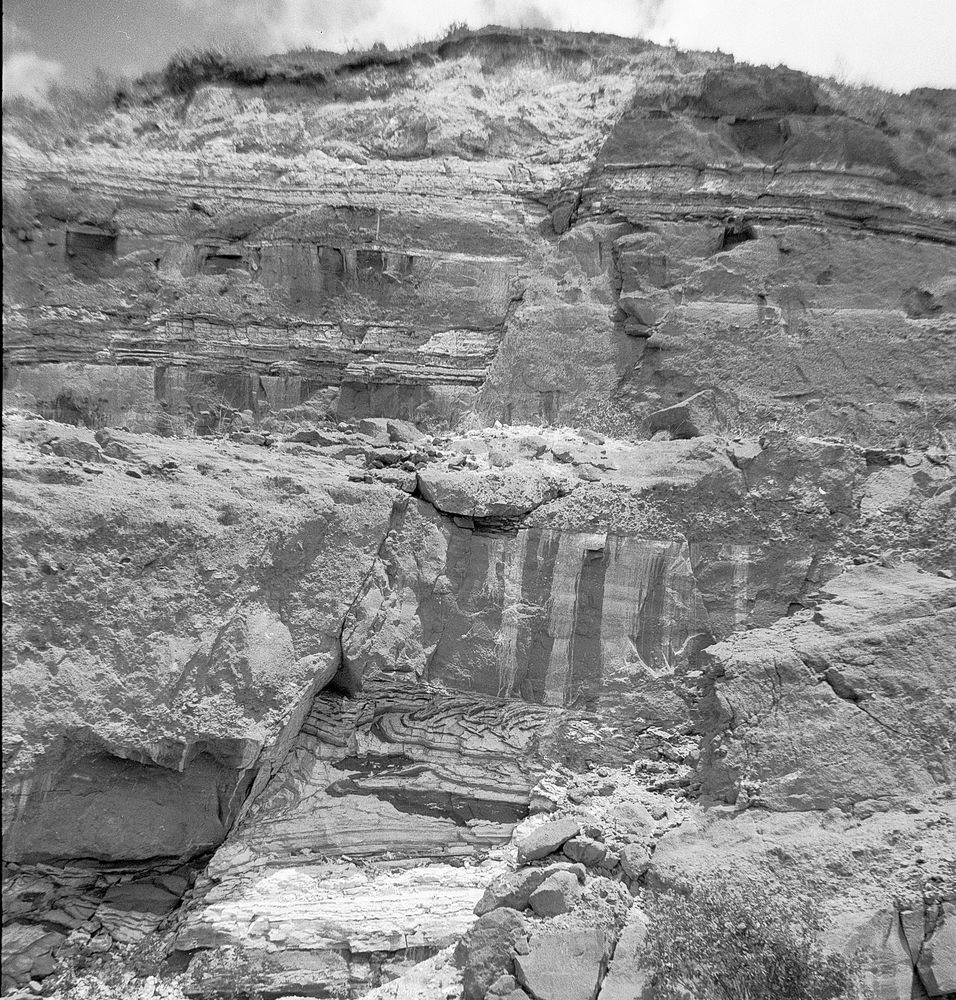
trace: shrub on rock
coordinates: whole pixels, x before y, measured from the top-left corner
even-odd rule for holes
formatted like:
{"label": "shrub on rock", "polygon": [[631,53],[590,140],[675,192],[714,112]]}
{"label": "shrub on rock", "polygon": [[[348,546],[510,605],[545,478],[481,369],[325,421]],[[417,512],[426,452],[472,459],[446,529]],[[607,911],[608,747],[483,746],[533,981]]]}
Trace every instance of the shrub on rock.
{"label": "shrub on rock", "polygon": [[689,994],[699,1000],[755,1000],[772,997],[776,1000],[861,1000],[865,997],[853,959],[825,951],[821,940],[824,920],[811,900],[770,890],[766,885],[714,877],[687,889],[663,890],[649,895],[646,909],[649,924],[645,958],[651,970],[655,1000],[684,1000]]}

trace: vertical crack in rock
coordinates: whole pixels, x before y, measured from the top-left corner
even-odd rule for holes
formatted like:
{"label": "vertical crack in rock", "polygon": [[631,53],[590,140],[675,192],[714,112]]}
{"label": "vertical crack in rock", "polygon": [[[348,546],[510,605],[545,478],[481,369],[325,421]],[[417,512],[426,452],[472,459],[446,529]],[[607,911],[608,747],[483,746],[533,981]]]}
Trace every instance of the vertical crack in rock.
{"label": "vertical crack in rock", "polygon": [[340,667],[330,683],[333,687],[341,689],[347,694],[353,694],[359,692],[362,686],[362,676],[361,669],[356,675],[350,668],[345,650],[346,634],[355,608],[368,586],[369,582],[382,565],[382,556],[396,526],[398,520],[407,507],[408,499],[395,500],[390,513],[388,524],[368,571],[356,591],[343,616],[338,636],[339,658]]}
{"label": "vertical crack in rock", "polygon": [[[224,839],[228,839],[229,834],[245,816],[256,800],[266,792],[270,783],[283,767],[309,717],[309,713],[315,698],[322,690],[314,681],[299,704],[277,743],[285,748],[279,757],[269,762],[268,771],[263,778],[258,775],[246,795],[241,807]],[[351,612],[376,569],[396,521],[407,501],[397,500],[393,503],[387,525],[375,555],[371,561],[368,572],[361,582],[343,615],[338,634],[339,668],[327,685],[338,686],[341,682],[339,678],[344,666],[344,635]]]}
{"label": "vertical crack in rock", "polygon": [[891,726],[882,720],[865,706],[865,702],[869,696],[859,693],[848,684],[835,668],[828,668],[822,673],[814,670],[806,663],[808,669],[820,680],[827,684],[837,697],[853,705],[871,720],[893,735],[901,737],[906,736],[907,734]]}

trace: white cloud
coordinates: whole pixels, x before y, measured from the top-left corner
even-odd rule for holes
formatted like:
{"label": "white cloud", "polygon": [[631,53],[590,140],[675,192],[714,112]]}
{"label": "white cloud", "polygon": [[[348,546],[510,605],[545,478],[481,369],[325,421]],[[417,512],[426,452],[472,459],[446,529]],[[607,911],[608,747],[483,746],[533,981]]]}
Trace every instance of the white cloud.
{"label": "white cloud", "polygon": [[45,101],[48,88],[51,83],[60,78],[63,72],[63,66],[59,62],[41,57],[35,51],[17,51],[4,56],[2,71],[2,100],[20,96],[41,102]]}
{"label": "white cloud", "polygon": [[907,90],[923,85],[947,87],[956,85],[956,4],[951,0],[815,0],[679,0],[669,0],[651,36],[659,42],[674,38],[682,48],[722,49],[742,61],[772,64],[781,63],[819,75],[842,75],[852,82],[871,82],[888,89]]}
{"label": "white cloud", "polygon": [[453,23],[463,22],[475,28],[490,24],[608,32],[625,35],[639,35],[652,25],[665,0],[588,0],[587,4],[576,0],[447,0],[439,5],[430,0],[236,0],[178,0],[186,8],[204,14],[211,28],[218,28],[227,39],[239,33],[258,40],[260,48],[276,51],[309,45],[319,48],[338,50],[383,42],[392,47],[439,36]]}

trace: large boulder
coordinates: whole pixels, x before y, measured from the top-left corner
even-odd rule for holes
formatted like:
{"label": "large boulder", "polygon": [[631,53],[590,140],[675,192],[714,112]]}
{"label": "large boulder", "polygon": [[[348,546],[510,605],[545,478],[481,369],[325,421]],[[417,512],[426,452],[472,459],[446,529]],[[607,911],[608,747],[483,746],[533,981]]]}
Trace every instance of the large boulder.
{"label": "large boulder", "polygon": [[549,501],[568,493],[573,489],[574,481],[564,472],[537,462],[523,461],[507,468],[478,471],[468,470],[450,470],[437,467],[427,467],[419,471],[419,486],[422,496],[443,513],[474,518],[520,518]]}
{"label": "large boulder", "polygon": [[545,880],[558,873],[568,873],[579,883],[583,882],[586,872],[581,864],[556,863],[550,866],[527,868],[501,876],[489,885],[475,907],[474,913],[479,916],[499,907],[506,907],[517,910],[524,910],[529,904],[531,896]]}
{"label": "large boulder", "polygon": [[532,909],[537,915],[544,917],[556,916],[569,911],[572,907],[579,893],[579,881],[573,873],[566,871],[558,871],[546,878],[536,890],[529,896],[529,902]]}
{"label": "large boulder", "polygon": [[528,953],[516,955],[515,960],[518,981],[535,1000],[593,1000],[605,968],[607,958],[604,933],[596,928],[562,930],[546,930],[536,935],[530,940]]}

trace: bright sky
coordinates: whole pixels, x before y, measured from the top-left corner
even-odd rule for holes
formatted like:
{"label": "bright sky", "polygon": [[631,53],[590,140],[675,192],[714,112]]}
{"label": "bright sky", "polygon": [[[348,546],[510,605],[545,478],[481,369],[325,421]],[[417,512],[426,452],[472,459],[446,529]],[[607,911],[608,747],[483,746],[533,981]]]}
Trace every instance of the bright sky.
{"label": "bright sky", "polygon": [[260,51],[280,51],[305,45],[336,50],[382,41],[391,46],[441,35],[451,22],[562,28],[644,36],[663,43],[673,39],[681,48],[720,49],[748,62],[779,64],[901,91],[919,86],[956,87],[956,0],[32,0],[5,0],[3,16],[3,94],[41,92],[49,81],[83,82],[98,66],[113,74],[136,73],[160,67],[172,52],[182,48],[229,44]]}

